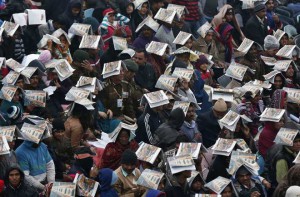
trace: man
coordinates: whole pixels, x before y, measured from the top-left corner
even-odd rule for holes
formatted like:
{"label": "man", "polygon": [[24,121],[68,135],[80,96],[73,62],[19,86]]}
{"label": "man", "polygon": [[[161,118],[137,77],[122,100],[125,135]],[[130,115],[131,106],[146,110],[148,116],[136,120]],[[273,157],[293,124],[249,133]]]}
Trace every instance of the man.
{"label": "man", "polygon": [[39,195],[37,191],[32,187],[31,187],[25,183],[25,176],[22,170],[21,171],[19,167],[10,167],[12,168],[8,169],[4,180],[5,182],[5,189],[3,193],[5,197],[14,197],[18,196],[27,197],[38,197]]}
{"label": "man", "polygon": [[156,15],[160,8],[162,8],[164,5],[164,0],[151,0],[149,1],[150,5],[150,8],[152,12],[152,16],[154,17]]}
{"label": "man", "polygon": [[155,132],[158,138],[158,143],[157,141],[156,146],[161,147],[163,151],[167,151],[173,148],[175,148],[176,144],[176,140],[180,133],[180,129],[184,121],[184,113],[182,109],[181,108],[177,108],[172,111],[171,111],[169,119],[166,122],[159,126],[159,127]]}
{"label": "man", "polygon": [[226,115],[227,111],[227,105],[223,98],[219,98],[215,103],[211,110],[208,111],[199,115],[197,118],[196,122],[198,126],[198,130],[202,133],[203,143],[205,147],[210,147],[215,144],[215,143],[218,138],[219,133],[221,129],[219,125],[218,120],[223,118]]}
{"label": "man", "polygon": [[147,61],[147,55],[145,50],[143,49],[141,50],[136,50],[133,60],[137,63],[138,67],[138,71],[135,73],[135,77],[134,78],[136,83],[141,87],[147,90],[148,91],[153,91],[157,80],[154,69],[153,68]]}
{"label": "man", "polygon": [[38,30],[39,30],[40,37],[42,37],[47,34],[51,34],[50,35],[58,29],[61,28],[61,29],[65,29],[65,23],[66,23],[65,19],[61,16],[57,16],[56,18],[52,20],[48,20],[46,24],[41,24],[43,25],[38,26]]}
{"label": "man", "polygon": [[48,151],[47,147],[44,143],[40,142],[39,144],[29,141],[24,141],[16,150],[16,156],[21,168],[24,172],[26,181],[34,188],[41,192],[49,186],[47,184],[55,183],[55,166],[53,161]]}
{"label": "man", "polygon": [[171,184],[166,187],[165,192],[167,196],[178,197],[186,197],[190,196],[187,191],[188,185],[187,178],[190,178],[191,176],[191,171],[189,170],[185,170],[174,174],[171,178]]}
{"label": "man", "polygon": [[184,122],[181,128],[181,131],[188,137],[190,141],[197,142],[202,142],[202,136],[198,129],[198,126],[196,122],[195,121],[196,114],[195,111],[196,108],[194,103],[190,103],[188,110],[185,117]]}
{"label": "man", "polygon": [[121,162],[121,166],[116,170],[115,171],[118,177],[118,179],[114,186],[117,191],[119,196],[141,196],[145,191],[143,188],[136,184],[136,182],[140,176],[141,175],[140,171],[136,167],[137,162],[137,158],[136,154],[132,151],[128,149],[122,154]]}
{"label": "man", "polygon": [[8,139],[8,143],[10,150],[8,154],[0,155],[0,180],[4,180],[5,175],[8,169],[12,166],[18,166],[18,164],[16,156],[14,149],[15,145],[15,138],[11,140],[13,141],[9,141]]}
{"label": "man", "polygon": [[255,5],[254,10],[255,14],[247,21],[245,28],[246,37],[258,43],[262,46],[264,43],[264,38],[268,35],[268,31],[267,22],[265,19],[266,13],[266,7],[264,3],[260,2],[255,2]]}
{"label": "man", "polygon": [[274,2],[273,0],[269,0],[265,3],[266,7],[266,13],[267,23],[270,28],[275,31],[278,29],[282,29],[283,27],[283,25],[278,16],[274,12]]}

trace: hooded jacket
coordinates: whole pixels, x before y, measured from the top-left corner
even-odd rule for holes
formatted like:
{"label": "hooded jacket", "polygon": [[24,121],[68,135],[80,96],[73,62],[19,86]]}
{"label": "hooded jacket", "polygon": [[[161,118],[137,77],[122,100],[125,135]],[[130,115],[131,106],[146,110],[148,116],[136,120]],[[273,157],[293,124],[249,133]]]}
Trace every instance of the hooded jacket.
{"label": "hooded jacket", "polygon": [[73,23],[82,23],[83,19],[82,20],[81,12],[82,10],[80,9],[79,15],[78,13],[75,17],[72,12],[72,8],[81,8],[82,6],[82,4],[80,0],[73,0],[71,1],[70,1],[68,5],[66,10],[65,11],[62,15],[66,21],[66,28],[69,29]]}
{"label": "hooded jacket", "polygon": [[0,19],[4,21],[4,20],[9,21],[14,13],[21,13],[25,11],[25,10],[30,8],[29,7],[23,0],[12,0],[6,5],[5,9],[1,10],[0,13]]}
{"label": "hooded jacket", "polygon": [[[37,197],[39,196],[37,191],[32,187],[31,187],[25,183],[25,177],[24,173],[20,168],[16,167],[11,167],[7,172],[5,176],[4,183],[5,181],[5,188],[3,193],[5,197],[15,197],[19,196],[26,197]],[[9,173],[14,170],[18,170],[20,174],[21,178],[21,180],[20,185],[16,188],[12,187],[9,182]]]}
{"label": "hooded jacket", "polygon": [[111,197],[118,197],[117,191],[111,186],[116,182],[117,178],[117,176],[114,171],[108,168],[104,168],[102,169],[101,169],[98,176],[99,178],[99,182],[101,186],[100,187],[100,196]]}
{"label": "hooded jacket", "polygon": [[160,147],[165,151],[169,149],[172,145],[175,145],[176,140],[180,133],[181,132],[179,132],[182,125],[183,125],[185,116],[183,111],[181,108],[177,108],[173,110],[172,110],[170,114],[170,116],[167,122],[160,125],[158,129],[155,132],[158,137],[159,140],[157,144],[156,145]]}

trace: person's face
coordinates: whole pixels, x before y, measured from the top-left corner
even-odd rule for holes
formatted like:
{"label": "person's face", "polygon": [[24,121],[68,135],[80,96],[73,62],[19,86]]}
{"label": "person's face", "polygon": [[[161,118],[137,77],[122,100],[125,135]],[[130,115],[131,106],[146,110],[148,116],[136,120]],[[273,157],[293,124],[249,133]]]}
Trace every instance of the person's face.
{"label": "person's face", "polygon": [[36,88],[38,86],[39,82],[39,77],[35,75],[36,76],[32,76],[30,79],[30,85],[34,88]]}
{"label": "person's face", "polygon": [[164,4],[162,0],[161,2],[157,2],[152,4],[153,6],[152,7],[154,11],[157,11],[164,6]]}
{"label": "person's face", "polygon": [[135,167],[135,165],[129,164],[121,164],[121,165],[123,169],[126,173],[130,174],[134,171]]}
{"label": "person's face", "polygon": [[108,13],[108,21],[111,23],[113,23],[115,19],[115,14],[114,13],[110,13],[109,15]]}
{"label": "person's face", "polygon": [[183,176],[186,178],[190,178],[191,176],[191,171],[189,170],[185,170],[187,171],[183,171]]}
{"label": "person's face", "polygon": [[189,38],[185,44],[184,46],[190,49],[192,48],[193,42],[192,38]]}
{"label": "person's face", "polygon": [[285,33],[285,36],[284,34],[280,40],[280,45],[283,46],[288,45],[289,41],[289,39],[287,35]]}
{"label": "person's face", "polygon": [[148,12],[148,3],[143,3],[140,10],[139,11],[140,14],[142,15],[146,15]]}
{"label": "person's face", "polygon": [[175,102],[175,100],[169,100],[169,103],[165,105],[164,106],[165,109],[168,110],[172,110]]}
{"label": "person's face", "polygon": [[80,13],[81,9],[79,8],[72,8],[72,11],[71,9],[73,16],[76,16]]}
{"label": "person's face", "polygon": [[254,104],[255,103],[258,103],[259,100],[261,100],[261,95],[259,93],[257,94],[256,95],[253,99]]}
{"label": "person's face", "polygon": [[253,44],[249,50],[248,53],[252,56],[258,55],[256,54],[258,53],[256,45]]}
{"label": "person's face", "polygon": [[121,83],[121,82],[124,78],[124,72],[123,68],[121,68],[120,73],[119,75],[112,76],[111,79],[113,83],[117,84]]}
{"label": "person's face", "polygon": [[130,4],[126,7],[126,10],[127,14],[131,14],[132,13],[134,9],[133,10],[133,6],[134,5]]}
{"label": "person's face", "polygon": [[15,141],[14,140],[10,142],[8,142],[8,144],[11,150],[13,150],[15,146]]}
{"label": "person's face", "polygon": [[221,192],[222,197],[232,197],[232,191],[230,186],[229,186],[225,187],[225,188],[222,193]]}
{"label": "person's face", "polygon": [[288,68],[288,70],[286,72],[286,77],[289,77],[290,78],[294,76],[294,70],[292,65],[291,64]]}
{"label": "person's face", "polygon": [[283,84],[282,78],[280,76],[276,76],[274,80],[274,85],[275,89],[281,89]]}
{"label": "person's face", "polygon": [[141,65],[145,65],[146,61],[146,58],[144,53],[143,52],[137,53],[139,52],[136,52],[133,59],[139,66]]}
{"label": "person's face", "polygon": [[298,138],[294,140],[293,145],[290,149],[294,152],[298,153],[300,150],[300,138]]}
{"label": "person's face", "polygon": [[213,40],[213,34],[214,33],[210,32],[206,34],[205,39],[206,42],[209,43]]}
{"label": "person's face", "polygon": [[266,4],[265,3],[267,10],[268,10],[272,11],[274,8],[274,4],[273,0],[268,0]]}
{"label": "person's face", "polygon": [[269,49],[271,50],[267,50],[266,53],[271,57],[275,57],[275,56],[278,51],[278,49]]}
{"label": "person's face", "polygon": [[21,175],[19,171],[17,170],[11,170],[13,171],[9,172],[9,183],[14,187],[20,186],[19,185],[21,181]]}
{"label": "person's face", "polygon": [[260,11],[255,14],[261,19],[265,18],[266,14],[266,9],[264,9]]}
{"label": "person's face", "polygon": [[128,71],[125,72],[124,77],[125,79],[130,80],[134,78],[135,74],[135,73],[128,70]]}
{"label": "person's face", "polygon": [[58,140],[59,140],[63,139],[64,135],[64,130],[60,130],[53,132],[53,137]]}
{"label": "person's face", "polygon": [[164,191],[165,187],[165,179],[162,179],[159,184],[157,189],[161,191]]}
{"label": "person's face", "polygon": [[274,127],[277,131],[278,130],[284,126],[284,118],[281,118],[279,122],[274,122]]}
{"label": "person's face", "polygon": [[213,108],[213,112],[215,116],[217,119],[221,119],[226,115],[227,111],[224,112],[218,111],[214,109]]}
{"label": "person's face", "polygon": [[248,186],[252,183],[250,182],[251,180],[251,174],[249,173],[247,174],[241,174],[237,176],[237,179],[240,184]]}
{"label": "person's face", "polygon": [[231,22],[233,19],[233,14],[231,11],[229,14],[228,12],[225,16],[226,23],[227,22]]}
{"label": "person's face", "polygon": [[21,79],[16,82],[16,86],[22,89],[24,88],[24,81],[25,80]]}
{"label": "person's face", "polygon": [[197,180],[192,183],[192,187],[193,191],[200,191],[202,188],[202,184],[200,180]]}
{"label": "person's face", "polygon": [[201,65],[200,66],[201,71],[207,71],[208,65],[205,63]]}
{"label": "person's face", "polygon": [[148,27],[143,27],[142,34],[143,36],[147,38],[151,38],[153,36],[153,32],[152,29],[151,29]]}
{"label": "person's face", "polygon": [[18,102],[20,99],[20,95],[19,91],[16,91],[13,97],[12,101],[14,102]]}
{"label": "person's face", "polygon": [[118,141],[119,141],[121,145],[127,145],[129,142],[129,137],[131,136],[129,136],[127,131],[123,130],[122,129],[118,137]]}
{"label": "person's face", "polygon": [[191,106],[188,108],[188,109],[185,119],[188,123],[189,122],[195,119],[195,115],[196,115],[195,111],[195,107]]}

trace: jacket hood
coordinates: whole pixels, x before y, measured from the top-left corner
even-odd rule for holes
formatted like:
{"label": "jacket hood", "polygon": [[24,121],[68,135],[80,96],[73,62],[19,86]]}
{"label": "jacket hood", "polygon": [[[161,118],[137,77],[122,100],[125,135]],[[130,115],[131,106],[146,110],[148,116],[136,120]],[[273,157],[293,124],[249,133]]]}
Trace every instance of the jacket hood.
{"label": "jacket hood", "polygon": [[105,168],[101,169],[98,176],[101,187],[100,186],[101,191],[103,191],[110,190],[112,186],[110,185],[112,185],[113,175],[114,171],[108,168]]}
{"label": "jacket hood", "polygon": [[14,170],[18,170],[20,174],[21,178],[21,184],[25,183],[24,182],[25,175],[23,171],[17,166],[11,166],[7,171],[4,178],[5,185],[8,186],[9,184],[9,173]]}
{"label": "jacket hood", "polygon": [[168,125],[173,128],[177,130],[179,130],[181,127],[183,125],[185,116],[183,110],[181,108],[177,108],[173,110],[172,110],[169,117],[168,121]]}

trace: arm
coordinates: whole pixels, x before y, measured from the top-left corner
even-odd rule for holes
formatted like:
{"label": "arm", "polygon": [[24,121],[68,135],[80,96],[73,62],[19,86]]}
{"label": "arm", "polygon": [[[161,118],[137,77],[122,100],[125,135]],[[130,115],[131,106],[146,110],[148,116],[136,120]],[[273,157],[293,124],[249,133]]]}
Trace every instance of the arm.
{"label": "arm", "polygon": [[119,21],[120,25],[122,26],[129,22],[130,20],[130,19],[126,17],[119,13],[118,13],[116,17],[116,20]]}

